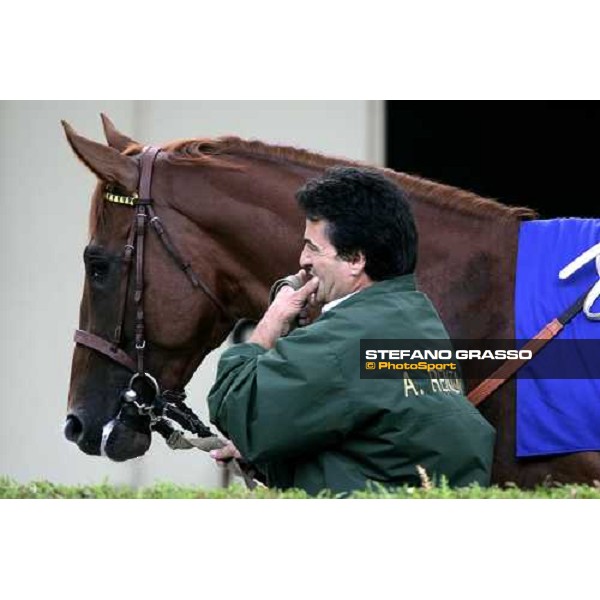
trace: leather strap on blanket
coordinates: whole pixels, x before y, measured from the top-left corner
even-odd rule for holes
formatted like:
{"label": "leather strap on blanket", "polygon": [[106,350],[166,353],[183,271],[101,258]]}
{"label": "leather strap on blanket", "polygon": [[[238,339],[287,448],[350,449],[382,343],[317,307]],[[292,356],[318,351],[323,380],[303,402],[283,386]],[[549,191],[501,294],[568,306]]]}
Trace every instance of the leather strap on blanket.
{"label": "leather strap on blanket", "polygon": [[[576,302],[557,318],[547,324],[531,339],[526,343],[522,350],[528,350],[532,352],[532,358],[552,339],[556,336],[571,319],[583,309],[584,304],[589,292],[585,292]],[[529,359],[511,359],[503,363],[492,375],[477,386],[469,393],[467,397],[474,406],[478,405],[515,374]]]}

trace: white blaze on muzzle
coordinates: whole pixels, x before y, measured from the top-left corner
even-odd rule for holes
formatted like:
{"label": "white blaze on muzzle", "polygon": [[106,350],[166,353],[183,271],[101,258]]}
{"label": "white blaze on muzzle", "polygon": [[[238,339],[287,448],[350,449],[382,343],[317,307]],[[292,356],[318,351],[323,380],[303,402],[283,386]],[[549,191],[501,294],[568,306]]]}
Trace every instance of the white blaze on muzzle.
{"label": "white blaze on muzzle", "polygon": [[105,424],[103,428],[102,434],[102,438],[101,442],[100,451],[101,456],[107,457],[106,450],[106,445],[116,423],[116,419],[112,419],[112,420]]}

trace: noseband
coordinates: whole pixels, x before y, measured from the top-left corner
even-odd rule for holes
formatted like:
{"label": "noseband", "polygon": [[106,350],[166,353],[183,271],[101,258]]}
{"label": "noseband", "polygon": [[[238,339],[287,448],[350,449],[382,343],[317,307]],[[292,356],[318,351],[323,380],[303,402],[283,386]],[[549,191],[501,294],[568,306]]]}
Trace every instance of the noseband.
{"label": "noseband", "polygon": [[[171,419],[202,438],[216,437],[184,403],[185,397],[183,390],[161,390],[157,379],[145,370],[145,350],[146,346],[144,308],[144,243],[148,224],[152,226],[166,250],[189,279],[193,287],[202,291],[228,320],[235,322],[234,318],[209,288],[193,271],[190,263],[184,260],[177,250],[152,206],[151,185],[154,162],[161,150],[154,147],[145,147],[141,155],[141,170],[138,196],[122,197],[107,193],[104,197],[110,201],[134,206],[136,210],[122,257],[121,269],[120,302],[116,327],[111,341],[86,331],[76,330],[73,340],[78,344],[94,350],[133,372],[128,387],[121,396],[124,405],[133,406],[139,414],[150,418],[151,428],[159,432],[169,443],[181,437],[181,432],[176,431],[167,419]],[[135,276],[134,299],[136,312],[134,329],[135,349],[135,359],[125,352],[122,347],[122,335],[127,299],[127,292],[134,253],[135,257]],[[154,400],[149,404],[138,401],[138,394],[133,388],[134,383],[144,381],[150,384],[154,392]],[[215,441],[217,448],[223,444]]]}

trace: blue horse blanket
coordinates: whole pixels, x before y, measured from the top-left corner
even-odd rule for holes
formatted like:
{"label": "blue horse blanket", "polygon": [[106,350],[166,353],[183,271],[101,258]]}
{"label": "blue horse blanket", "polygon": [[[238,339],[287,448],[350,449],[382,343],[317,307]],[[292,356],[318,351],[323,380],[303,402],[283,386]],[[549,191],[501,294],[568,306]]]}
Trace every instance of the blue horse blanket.
{"label": "blue horse blanket", "polygon": [[[560,270],[584,252],[600,242],[600,220],[568,218],[543,221],[523,222],[520,228],[515,289],[515,323],[517,340],[527,340],[534,336],[544,325],[562,313],[597,282],[600,277],[596,261],[590,261],[565,280],[560,280],[558,276]],[[576,360],[583,376],[576,379],[552,379],[547,367],[536,367],[535,358],[517,374],[517,457],[523,457],[600,450],[600,381],[599,377],[600,352],[571,353],[564,360]],[[562,343],[568,353],[571,342],[556,342],[560,340],[587,340],[600,339],[600,321],[592,321],[580,312],[540,353],[539,358],[554,344],[553,353]],[[597,350],[600,342],[592,342]],[[597,302],[593,310],[598,311]]]}

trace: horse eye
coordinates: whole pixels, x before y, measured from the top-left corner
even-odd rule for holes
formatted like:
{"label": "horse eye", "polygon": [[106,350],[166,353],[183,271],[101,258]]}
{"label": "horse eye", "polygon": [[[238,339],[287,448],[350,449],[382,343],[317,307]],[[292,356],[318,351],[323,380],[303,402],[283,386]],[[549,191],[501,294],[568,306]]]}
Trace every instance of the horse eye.
{"label": "horse eye", "polygon": [[108,272],[109,268],[108,262],[94,260],[89,263],[87,271],[89,276],[91,280],[95,282],[99,282],[103,280],[106,276]]}

